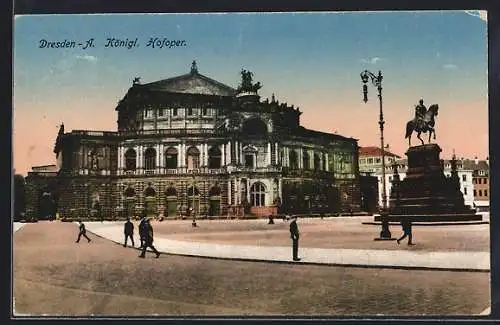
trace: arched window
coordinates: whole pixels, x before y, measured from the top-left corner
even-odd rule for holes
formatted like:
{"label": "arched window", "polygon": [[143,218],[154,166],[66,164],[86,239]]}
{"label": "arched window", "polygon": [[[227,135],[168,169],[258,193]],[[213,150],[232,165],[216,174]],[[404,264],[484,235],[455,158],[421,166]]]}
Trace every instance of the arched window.
{"label": "arched window", "polygon": [[178,165],[178,152],[176,148],[170,147],[165,151],[165,168],[170,169],[176,169]]}
{"label": "arched window", "polygon": [[303,150],[302,168],[305,169],[310,169],[310,159],[309,152],[307,150]]}
{"label": "arched window", "polygon": [[289,167],[292,169],[297,169],[298,167],[298,159],[296,151],[292,149],[292,150],[289,151]]}
{"label": "arched window", "polygon": [[193,186],[189,186],[187,189],[187,195],[190,197],[192,197],[194,193],[194,196],[199,196],[199,191],[197,187],[195,186],[193,191]]}
{"label": "arched window", "polygon": [[137,155],[135,150],[133,149],[128,149],[125,153],[125,170],[134,171],[136,170],[136,159]]}
{"label": "arched window", "polygon": [[316,153],[315,155],[314,153],[314,170],[320,170],[321,168],[321,164],[320,155]]}
{"label": "arched window", "polygon": [[146,149],[144,154],[145,164],[145,169],[148,170],[152,170],[156,168],[156,150],[153,148],[150,148]]}
{"label": "arched window", "polygon": [[192,169],[199,168],[199,158],[200,154],[199,150],[195,147],[190,147],[187,151],[187,163],[188,169]]}
{"label": "arched window", "polygon": [[129,187],[125,190],[124,195],[126,197],[131,198],[135,196],[135,190],[133,188]]}
{"label": "arched window", "polygon": [[250,196],[251,202],[250,202],[252,206],[265,206],[265,186],[264,184],[260,182],[256,182],[251,186],[250,191]]}
{"label": "arched window", "polygon": [[216,186],[214,186],[210,189],[209,194],[209,196],[219,196],[221,194],[221,190],[220,187]]}
{"label": "arched window", "polygon": [[243,122],[242,133],[248,136],[265,136],[267,133],[267,125],[259,118],[251,118]]}
{"label": "arched window", "polygon": [[147,197],[152,197],[156,196],[156,192],[155,191],[152,187],[149,187],[145,190],[144,195]]}
{"label": "arched window", "polygon": [[177,196],[177,192],[175,188],[174,187],[170,187],[165,191],[165,195],[168,196]]}
{"label": "arched window", "polygon": [[208,151],[209,158],[208,161],[208,168],[214,169],[219,168],[221,168],[221,163],[222,153],[220,149],[218,147],[214,146],[215,147],[211,147]]}

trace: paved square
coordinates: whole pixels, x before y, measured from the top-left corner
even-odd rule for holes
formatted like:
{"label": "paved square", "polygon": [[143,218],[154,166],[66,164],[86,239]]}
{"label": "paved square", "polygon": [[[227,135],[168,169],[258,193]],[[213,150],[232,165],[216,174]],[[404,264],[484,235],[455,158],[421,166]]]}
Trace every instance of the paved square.
{"label": "paved square", "polygon": [[479,314],[490,305],[490,274],[486,272],[459,272],[379,269],[248,262],[164,255],[157,259],[150,253],[145,260],[137,259],[138,251],[115,244],[110,241],[90,234],[93,242],[74,244],[77,228],[75,224],[55,222],[41,222],[26,225],[14,235],[14,286],[15,308],[18,313],[36,315],[147,315],[156,314],[177,316],[190,315],[434,315],[462,315]]}

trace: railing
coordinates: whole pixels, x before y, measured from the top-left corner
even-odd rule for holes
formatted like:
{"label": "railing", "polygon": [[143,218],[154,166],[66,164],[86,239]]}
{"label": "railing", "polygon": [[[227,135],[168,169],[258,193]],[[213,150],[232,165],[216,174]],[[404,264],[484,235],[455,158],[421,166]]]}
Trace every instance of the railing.
{"label": "railing", "polygon": [[123,171],[123,175],[184,175],[188,174],[188,175],[211,174],[226,174],[227,172],[226,168],[210,169],[212,168],[202,168],[190,169],[183,167],[184,168],[171,169],[165,168],[151,169],[147,170],[143,169],[131,170],[127,170]]}
{"label": "railing", "polygon": [[97,131],[79,130],[75,130],[71,131],[71,134],[80,135],[91,136],[95,136],[100,137],[107,136],[118,137],[116,136],[125,137],[132,136],[151,135],[174,136],[196,135],[207,136],[219,135],[224,134],[224,131],[219,129],[206,129],[198,128],[194,129],[186,128],[179,129],[162,129],[146,130],[124,131]]}

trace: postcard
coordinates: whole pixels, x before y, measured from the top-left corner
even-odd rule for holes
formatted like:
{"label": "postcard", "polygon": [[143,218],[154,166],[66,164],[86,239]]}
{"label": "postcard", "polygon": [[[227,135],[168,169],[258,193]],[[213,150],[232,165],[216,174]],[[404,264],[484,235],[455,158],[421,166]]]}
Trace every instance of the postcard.
{"label": "postcard", "polygon": [[134,14],[16,15],[14,20],[13,147],[14,176],[12,317],[70,317],[145,316],[310,317],[473,316],[490,314],[490,267],[487,15],[486,11],[441,11]]}

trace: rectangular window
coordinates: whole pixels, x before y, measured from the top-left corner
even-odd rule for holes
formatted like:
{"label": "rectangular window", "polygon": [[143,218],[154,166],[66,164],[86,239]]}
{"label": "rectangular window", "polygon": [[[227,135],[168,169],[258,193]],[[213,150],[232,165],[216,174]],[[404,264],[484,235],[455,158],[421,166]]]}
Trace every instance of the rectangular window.
{"label": "rectangular window", "polygon": [[208,115],[208,108],[204,107],[203,107],[202,111],[202,115],[204,116]]}
{"label": "rectangular window", "polygon": [[477,195],[477,192],[474,188],[473,193],[474,197],[478,196]]}
{"label": "rectangular window", "polygon": [[189,107],[187,110],[187,114],[188,116],[192,116],[193,114],[193,108]]}
{"label": "rectangular window", "polygon": [[380,158],[376,158],[375,162],[376,160],[376,163],[380,163],[381,161],[381,159]]}
{"label": "rectangular window", "polygon": [[483,183],[486,185],[488,180],[486,179],[485,178]]}
{"label": "rectangular window", "polygon": [[467,189],[468,188],[464,187],[464,193],[462,194],[467,195]]}
{"label": "rectangular window", "polygon": [[479,195],[477,196],[482,197],[482,190],[478,190]]}
{"label": "rectangular window", "polygon": [[373,164],[373,158],[368,158],[368,164]]}
{"label": "rectangular window", "polygon": [[159,116],[163,116],[164,115],[164,111],[161,107],[159,110],[158,108],[158,114]]}
{"label": "rectangular window", "polygon": [[253,168],[254,162],[253,156],[252,154],[249,154],[245,155],[245,167],[248,168]]}
{"label": "rectangular window", "polygon": [[465,183],[467,180],[467,178],[465,174],[463,176],[462,174],[462,179]]}
{"label": "rectangular window", "polygon": [[484,196],[487,197],[488,195],[488,190],[485,189],[484,192]]}
{"label": "rectangular window", "polygon": [[173,108],[172,111],[172,115],[174,116],[178,116],[178,109],[177,108]]}

